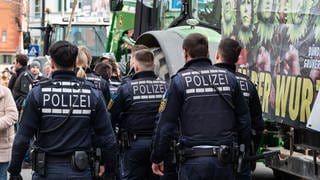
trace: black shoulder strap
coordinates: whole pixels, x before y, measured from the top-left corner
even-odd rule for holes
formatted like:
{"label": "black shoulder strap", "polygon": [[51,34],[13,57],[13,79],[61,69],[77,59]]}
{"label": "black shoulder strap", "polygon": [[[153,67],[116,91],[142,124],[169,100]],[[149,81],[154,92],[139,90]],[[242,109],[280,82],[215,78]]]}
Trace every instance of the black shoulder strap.
{"label": "black shoulder strap", "polygon": [[[204,78],[208,83],[209,85],[210,83],[212,87],[216,90],[216,93],[217,91],[219,95],[234,111],[235,109],[235,108],[234,104],[227,99],[219,90],[213,83],[211,84],[210,82],[206,76],[203,76]],[[190,69],[197,72],[201,75],[202,75],[200,71],[192,67],[187,67]]]}

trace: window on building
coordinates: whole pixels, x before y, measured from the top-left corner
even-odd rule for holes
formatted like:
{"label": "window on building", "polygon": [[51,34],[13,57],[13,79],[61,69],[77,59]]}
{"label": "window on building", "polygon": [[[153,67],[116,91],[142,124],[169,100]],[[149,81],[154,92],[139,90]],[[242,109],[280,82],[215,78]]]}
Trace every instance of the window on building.
{"label": "window on building", "polygon": [[72,8],[73,6],[73,2],[74,4],[73,0],[70,0],[69,8]]}
{"label": "window on building", "polygon": [[2,31],[1,40],[2,42],[6,42],[7,38],[7,32],[6,31]]}
{"label": "window on building", "polygon": [[3,63],[6,64],[11,64],[11,56],[9,55],[3,55]]}
{"label": "window on building", "polygon": [[[70,7],[68,7],[72,9],[73,8],[74,0],[70,0]],[[77,6],[78,4],[78,8],[82,9],[81,8],[81,2],[78,2]]]}
{"label": "window on building", "polygon": [[41,12],[41,4],[40,0],[35,0],[35,7],[34,5],[35,9],[35,18],[40,18]]}

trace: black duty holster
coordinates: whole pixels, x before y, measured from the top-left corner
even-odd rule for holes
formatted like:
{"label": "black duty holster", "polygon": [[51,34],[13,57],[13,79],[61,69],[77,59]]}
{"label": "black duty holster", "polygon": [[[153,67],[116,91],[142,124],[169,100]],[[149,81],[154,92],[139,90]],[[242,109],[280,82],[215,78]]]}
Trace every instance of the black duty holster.
{"label": "black duty holster", "polygon": [[31,159],[32,165],[32,169],[37,175],[41,176],[45,176],[46,174],[46,156],[45,152],[41,152],[36,148],[32,148],[30,152]]}
{"label": "black duty holster", "polygon": [[119,136],[119,143],[121,150],[123,150],[127,149],[131,147],[132,143],[136,138],[135,135],[127,131],[120,131]]}
{"label": "black duty holster", "polygon": [[239,147],[235,142],[232,146],[222,145],[220,145],[219,151],[217,155],[220,162],[227,164],[234,164],[238,163],[239,155]]}
{"label": "black duty holster", "polygon": [[91,167],[93,178],[94,180],[101,179],[101,177],[99,177],[100,164],[101,166],[102,164],[102,153],[101,148],[96,148],[91,150],[90,161]]}
{"label": "black duty holster", "polygon": [[179,160],[177,151],[178,145],[177,147],[177,142],[176,140],[172,140],[170,144],[170,147],[168,155],[169,155],[169,159],[171,159],[171,163],[174,164],[178,163],[178,158]]}

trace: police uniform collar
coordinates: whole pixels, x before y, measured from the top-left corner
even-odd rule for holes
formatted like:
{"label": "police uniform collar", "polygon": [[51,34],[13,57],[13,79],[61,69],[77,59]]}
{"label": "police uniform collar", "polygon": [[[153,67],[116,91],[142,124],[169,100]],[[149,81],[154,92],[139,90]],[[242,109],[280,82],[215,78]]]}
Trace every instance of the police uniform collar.
{"label": "police uniform collar", "polygon": [[222,63],[216,63],[214,66],[222,68],[229,70],[229,71],[234,73],[236,70],[236,65],[232,64]]}
{"label": "police uniform collar", "polygon": [[52,79],[68,79],[72,78],[76,79],[76,75],[74,71],[59,70],[55,70],[57,71],[54,71],[52,75]]}
{"label": "police uniform collar", "polygon": [[108,79],[110,79],[110,81],[115,82],[121,82],[121,80],[116,76],[112,76]]}
{"label": "police uniform collar", "polygon": [[132,80],[142,78],[148,77],[152,77],[157,78],[157,77],[153,71],[141,71],[143,72],[139,72],[133,75]]}
{"label": "police uniform collar", "polygon": [[192,59],[186,63],[184,67],[196,66],[211,65],[212,65],[212,63],[210,59],[208,58],[194,58]]}
{"label": "police uniform collar", "polygon": [[[193,59],[192,59],[185,64],[184,67],[183,67],[176,72],[180,72],[185,70],[189,68],[190,67],[195,67],[208,66],[212,66],[212,63],[210,59],[208,58],[195,58]],[[172,78],[174,77],[173,75]]]}

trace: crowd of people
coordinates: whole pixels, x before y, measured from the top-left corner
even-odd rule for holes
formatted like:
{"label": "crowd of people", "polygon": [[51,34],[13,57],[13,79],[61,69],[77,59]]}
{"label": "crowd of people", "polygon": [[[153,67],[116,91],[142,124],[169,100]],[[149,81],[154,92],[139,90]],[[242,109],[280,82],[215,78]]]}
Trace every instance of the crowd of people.
{"label": "crowd of people", "polygon": [[[216,56],[217,64],[213,65],[209,57],[208,38],[198,33],[192,33],[184,39],[182,46],[186,64],[172,78],[169,84],[156,76],[154,69],[154,55],[145,45],[136,45],[131,49],[130,68],[128,75],[122,78],[114,55],[110,53],[102,55],[99,62],[91,70],[92,57],[89,49],[84,46],[78,46],[66,41],[59,41],[51,46],[49,51],[50,59],[43,66],[35,60],[28,64],[28,57],[21,54],[16,55],[14,72],[4,71],[1,76],[0,103],[8,103],[0,113],[0,134],[4,134],[10,140],[5,142],[0,135],[0,146],[5,148],[4,153],[0,147],[0,180],[6,179],[7,169],[10,174],[10,179],[21,179],[21,166],[25,162],[32,163],[33,179],[90,179],[95,178],[131,180],[136,179],[142,180],[209,179],[251,179],[251,163],[244,163],[242,168],[238,173],[233,168],[238,159],[231,159],[218,155],[224,147],[236,149],[242,144],[246,147],[245,151],[255,153],[263,128],[260,103],[254,86],[247,77],[235,72],[235,65],[242,48],[237,41],[230,39],[222,39]],[[172,162],[172,142],[179,142],[179,162]],[[98,166],[94,168],[91,162],[98,159]],[[254,140],[255,148],[251,148],[251,139]],[[228,151],[225,156],[235,156]],[[2,97],[2,94],[11,95]],[[30,162],[30,152],[32,157]]]}

